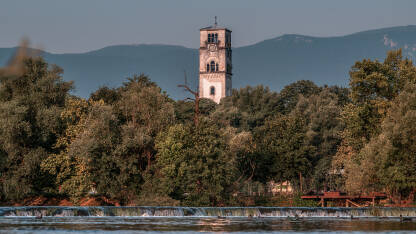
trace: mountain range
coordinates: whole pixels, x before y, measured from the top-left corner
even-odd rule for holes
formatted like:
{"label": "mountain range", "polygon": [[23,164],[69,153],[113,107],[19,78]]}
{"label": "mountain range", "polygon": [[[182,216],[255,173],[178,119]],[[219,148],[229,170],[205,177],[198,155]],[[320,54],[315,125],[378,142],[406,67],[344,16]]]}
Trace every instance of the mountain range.
{"label": "mountain range", "polygon": [[[416,25],[410,25],[365,31],[343,36],[331,37],[316,37],[291,34],[278,37],[247,46],[233,48],[233,88],[258,85],[269,86],[271,90],[278,91],[287,85],[298,80],[310,80],[319,85],[325,84],[347,86],[349,77],[349,70],[356,61],[366,58],[383,60],[388,50],[402,48],[404,56],[414,60],[416,55]],[[101,86],[118,87],[130,76],[134,74],[144,74],[154,81],[174,99],[181,99],[189,95],[176,86],[184,82],[184,71],[186,71],[189,85],[196,89],[198,82],[198,49],[167,45],[143,45],[116,45],[84,53],[74,53],[56,54],[43,51],[42,56],[50,63],[56,64],[64,69],[64,80],[72,80],[76,83],[73,93],[78,96],[87,97]],[[5,65],[17,48],[0,48],[0,66]]]}

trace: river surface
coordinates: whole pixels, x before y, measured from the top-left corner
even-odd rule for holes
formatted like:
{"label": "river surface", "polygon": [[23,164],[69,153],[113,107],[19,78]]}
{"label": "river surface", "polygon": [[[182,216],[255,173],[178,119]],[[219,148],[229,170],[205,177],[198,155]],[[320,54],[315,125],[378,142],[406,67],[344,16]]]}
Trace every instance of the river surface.
{"label": "river surface", "polygon": [[210,207],[206,208],[194,207],[0,207],[0,233],[101,233],[185,233],[204,232],[208,233],[216,232],[251,233],[265,232],[270,233],[288,232],[297,233],[347,232],[362,233],[416,233],[416,208],[291,208],[269,207],[236,207],[222,208]]}

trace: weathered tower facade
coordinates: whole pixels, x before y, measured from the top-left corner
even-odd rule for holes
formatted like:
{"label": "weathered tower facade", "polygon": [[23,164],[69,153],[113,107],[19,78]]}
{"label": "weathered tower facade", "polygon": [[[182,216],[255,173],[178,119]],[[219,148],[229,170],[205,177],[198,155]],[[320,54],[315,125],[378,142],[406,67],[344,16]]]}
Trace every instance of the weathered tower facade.
{"label": "weathered tower facade", "polygon": [[215,22],[214,26],[200,29],[200,38],[199,61],[199,96],[202,98],[208,98],[218,103],[220,102],[221,98],[231,95],[232,87],[232,60],[231,37],[231,33],[230,29],[218,27]]}

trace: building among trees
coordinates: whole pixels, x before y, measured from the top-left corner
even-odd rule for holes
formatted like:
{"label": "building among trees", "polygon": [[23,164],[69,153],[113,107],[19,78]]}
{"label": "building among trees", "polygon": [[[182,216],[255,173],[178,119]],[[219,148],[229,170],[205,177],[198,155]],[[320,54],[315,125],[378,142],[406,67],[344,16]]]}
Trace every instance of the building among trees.
{"label": "building among trees", "polygon": [[217,23],[215,19],[215,25],[200,29],[200,41],[199,60],[200,64],[199,69],[199,96],[202,98],[208,98],[218,103],[220,102],[221,98],[231,95],[232,87],[232,60],[231,37],[231,30],[217,26]]}

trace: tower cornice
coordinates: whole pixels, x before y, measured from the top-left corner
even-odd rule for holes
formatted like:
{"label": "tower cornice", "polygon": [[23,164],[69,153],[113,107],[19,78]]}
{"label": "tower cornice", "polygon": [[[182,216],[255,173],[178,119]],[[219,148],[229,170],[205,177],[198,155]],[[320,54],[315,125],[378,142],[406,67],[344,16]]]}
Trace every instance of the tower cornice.
{"label": "tower cornice", "polygon": [[201,28],[200,31],[215,31],[224,30],[231,33],[232,31],[230,29],[222,27],[217,27],[209,26],[211,27]]}

